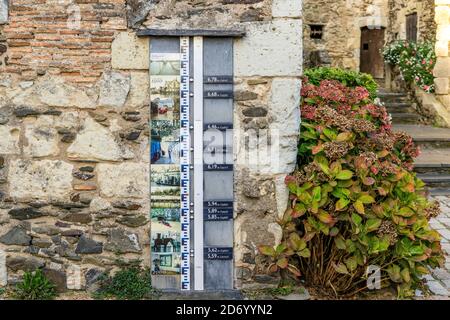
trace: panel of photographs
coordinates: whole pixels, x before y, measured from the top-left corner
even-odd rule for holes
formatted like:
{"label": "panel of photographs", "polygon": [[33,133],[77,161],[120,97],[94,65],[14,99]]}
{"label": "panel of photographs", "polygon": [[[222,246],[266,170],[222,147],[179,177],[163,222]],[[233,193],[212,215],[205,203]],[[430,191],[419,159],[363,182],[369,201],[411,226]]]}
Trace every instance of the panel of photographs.
{"label": "panel of photographs", "polygon": [[159,275],[176,276],[180,275],[182,262],[181,257],[181,244],[180,199],[181,195],[180,180],[180,157],[181,153],[180,130],[180,53],[152,53],[150,67],[151,113],[150,119],[151,139],[151,242],[151,249],[152,253],[151,270],[153,275]]}

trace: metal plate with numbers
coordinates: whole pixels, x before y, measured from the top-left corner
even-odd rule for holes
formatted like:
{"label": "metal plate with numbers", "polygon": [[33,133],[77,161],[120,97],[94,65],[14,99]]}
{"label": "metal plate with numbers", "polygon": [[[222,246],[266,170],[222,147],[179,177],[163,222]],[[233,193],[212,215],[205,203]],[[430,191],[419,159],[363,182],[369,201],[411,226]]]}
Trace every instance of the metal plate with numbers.
{"label": "metal plate with numbers", "polygon": [[204,254],[204,258],[207,260],[232,260],[233,258],[233,248],[229,247],[205,247]]}

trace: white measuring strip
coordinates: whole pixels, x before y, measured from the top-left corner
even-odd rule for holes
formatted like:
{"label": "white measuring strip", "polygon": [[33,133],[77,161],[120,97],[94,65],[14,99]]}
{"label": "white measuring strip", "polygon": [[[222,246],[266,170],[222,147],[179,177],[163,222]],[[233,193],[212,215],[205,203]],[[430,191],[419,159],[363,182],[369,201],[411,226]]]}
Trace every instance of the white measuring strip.
{"label": "white measuring strip", "polygon": [[194,89],[194,254],[194,290],[204,290],[204,251],[203,200],[203,99],[203,37],[194,37]]}
{"label": "white measuring strip", "polygon": [[180,136],[181,144],[180,167],[181,189],[181,209],[180,213],[181,231],[181,290],[191,290],[190,277],[190,123],[189,119],[190,111],[190,100],[189,96],[190,84],[190,76],[189,37],[180,37],[180,74],[181,78],[180,89]]}

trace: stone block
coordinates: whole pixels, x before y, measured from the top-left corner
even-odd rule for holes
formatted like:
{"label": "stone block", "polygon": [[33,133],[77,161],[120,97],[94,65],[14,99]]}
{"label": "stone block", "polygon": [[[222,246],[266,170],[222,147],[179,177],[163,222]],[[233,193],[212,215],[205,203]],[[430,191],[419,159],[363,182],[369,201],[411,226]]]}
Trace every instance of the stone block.
{"label": "stone block", "polygon": [[9,187],[9,192],[11,197],[18,200],[32,199],[47,200],[68,200],[72,189],[72,175],[73,165],[67,163],[59,160],[42,160],[38,161],[22,160],[12,160],[10,164],[8,175]]}
{"label": "stone block", "polygon": [[274,18],[287,17],[293,18],[297,18],[301,17],[302,13],[302,1],[300,0],[273,0],[272,5],[272,15]]}
{"label": "stone block", "polygon": [[281,19],[270,22],[263,22],[248,25],[246,37],[235,41],[234,54],[235,76],[302,76],[302,25],[301,20],[287,19]]}
{"label": "stone block", "polygon": [[148,165],[144,163],[127,163],[129,162],[115,165],[113,164],[100,164],[97,166],[98,182],[100,189],[101,196],[110,197],[135,198],[146,198],[149,194],[149,178]]}
{"label": "stone block", "polygon": [[140,38],[137,37],[134,32],[120,32],[112,43],[112,67],[115,69],[136,69],[149,70],[149,41],[148,37]]}
{"label": "stone block", "polygon": [[9,154],[20,154],[19,141],[20,136],[20,132],[19,128],[10,126],[2,125],[0,125],[0,154],[8,155]]}
{"label": "stone block", "polygon": [[150,91],[149,78],[149,74],[148,70],[144,72],[131,72],[130,91],[126,102],[126,106],[132,108],[139,108],[144,106],[148,106],[150,103]]}
{"label": "stone block", "polygon": [[124,105],[130,90],[130,76],[117,72],[105,72],[102,77],[99,83],[100,87],[100,92],[99,96],[98,105],[103,107],[120,108]]}
{"label": "stone block", "polygon": [[8,285],[7,284],[7,276],[6,259],[6,255],[4,251],[0,249],[0,287]]}
{"label": "stone block", "polygon": [[436,94],[440,94],[444,95],[449,94],[449,87],[450,79],[448,78],[435,78],[435,81],[434,79],[436,89],[435,90]]}
{"label": "stone block", "polygon": [[275,78],[272,82],[272,86],[269,107],[269,115],[273,118],[273,122],[271,126],[271,130],[279,130],[279,137],[290,136],[298,136],[300,125],[300,102],[301,80],[297,79],[279,78]]}
{"label": "stone block", "polygon": [[92,118],[88,117],[83,124],[83,129],[78,134],[74,142],[68,147],[67,151],[68,159],[80,161],[119,161],[125,158],[129,158],[130,156],[126,150],[120,146],[109,129],[96,122]]}
{"label": "stone block", "polygon": [[449,25],[450,23],[450,7],[446,6],[437,6],[435,9],[435,20],[436,24],[441,25]]}
{"label": "stone block", "polygon": [[34,157],[57,156],[59,153],[59,149],[58,144],[59,140],[59,136],[57,131],[54,127],[54,123],[53,116],[40,116],[34,121],[25,125],[25,136],[27,140],[28,144],[24,146],[24,151],[27,156]]}
{"label": "stone block", "polygon": [[437,78],[441,78],[450,77],[450,57],[445,57],[447,58],[438,58],[434,69],[434,76]]}

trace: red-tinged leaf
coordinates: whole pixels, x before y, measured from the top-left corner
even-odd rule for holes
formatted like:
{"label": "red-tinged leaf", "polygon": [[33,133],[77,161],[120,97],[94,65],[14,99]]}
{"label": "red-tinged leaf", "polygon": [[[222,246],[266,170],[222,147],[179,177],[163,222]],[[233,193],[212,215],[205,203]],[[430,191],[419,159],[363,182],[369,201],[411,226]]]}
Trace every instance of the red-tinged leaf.
{"label": "red-tinged leaf", "polygon": [[277,261],[277,266],[282,269],[286,269],[288,265],[288,259],[286,258],[282,258]]}
{"label": "red-tinged leaf", "polygon": [[321,144],[318,145],[312,148],[312,154],[315,155],[321,152],[322,150],[323,152],[323,145]]}
{"label": "red-tinged leaf", "polygon": [[406,190],[411,193],[414,193],[415,192],[415,188],[414,183],[410,183],[408,184],[404,187],[405,189]]}
{"label": "red-tinged leaf", "polygon": [[377,188],[378,193],[382,196],[386,196],[388,193],[388,191],[382,187],[378,187],[380,188]]}
{"label": "red-tinged leaf", "polygon": [[335,222],[335,220],[333,216],[324,211],[320,211],[317,215],[318,219],[322,222],[326,224],[331,224]]}
{"label": "red-tinged leaf", "polygon": [[278,267],[277,264],[272,263],[268,268],[269,273],[276,273],[278,271]]}
{"label": "red-tinged leaf", "polygon": [[362,181],[364,185],[369,186],[373,185],[374,183],[375,185],[376,180],[371,177],[365,177]]}
{"label": "red-tinged leaf", "polygon": [[299,269],[293,265],[291,264],[290,263],[287,267],[288,270],[294,275],[298,277],[302,276],[301,275],[301,273]]}

